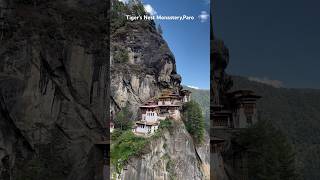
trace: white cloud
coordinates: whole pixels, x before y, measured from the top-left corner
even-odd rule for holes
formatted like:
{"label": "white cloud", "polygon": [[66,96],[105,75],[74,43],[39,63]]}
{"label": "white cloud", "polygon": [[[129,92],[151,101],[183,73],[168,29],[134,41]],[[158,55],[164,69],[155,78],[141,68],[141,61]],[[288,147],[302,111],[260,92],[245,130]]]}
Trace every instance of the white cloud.
{"label": "white cloud", "polygon": [[262,78],[254,77],[249,77],[247,78],[251,81],[253,81],[265,84],[272,86],[276,88],[280,88],[285,86],[284,85],[282,81],[276,80],[272,80],[266,77]]}
{"label": "white cloud", "polygon": [[205,22],[209,19],[210,15],[205,11],[201,11],[201,14],[197,17],[202,21],[200,22]]}
{"label": "white cloud", "polygon": [[119,1],[126,4],[127,2],[128,4],[128,0],[117,0]]}
{"label": "white cloud", "polygon": [[195,86],[187,85],[187,87],[195,89],[200,89],[200,88]]}
{"label": "white cloud", "polygon": [[156,15],[157,13],[154,9],[150,4],[145,4],[144,7],[145,11],[151,15]]}

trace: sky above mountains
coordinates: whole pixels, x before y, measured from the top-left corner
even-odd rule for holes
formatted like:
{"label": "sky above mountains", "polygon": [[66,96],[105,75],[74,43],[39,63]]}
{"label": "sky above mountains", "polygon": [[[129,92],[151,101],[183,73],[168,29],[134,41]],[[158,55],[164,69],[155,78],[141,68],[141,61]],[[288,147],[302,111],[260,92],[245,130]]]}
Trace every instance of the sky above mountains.
{"label": "sky above mountains", "polygon": [[182,84],[202,89],[209,89],[210,85],[210,27],[209,15],[210,13],[210,5],[209,0],[186,0],[182,1],[162,0],[143,0],[146,9],[153,15],[172,16],[182,16],[180,15],[194,16],[194,21],[179,21],[157,20],[155,22],[161,25],[163,31],[163,35],[175,57],[176,61],[177,71],[182,77]]}
{"label": "sky above mountains", "polygon": [[259,1],[253,0],[218,0],[214,2],[214,26],[215,36],[223,40],[226,44],[230,51],[230,63],[227,70],[230,74],[246,76],[262,81],[275,82],[281,86],[293,88],[320,88],[320,83],[319,79],[320,75],[320,52],[319,48],[320,36],[320,13],[319,9],[320,5],[320,1],[316,0],[292,0],[288,1],[270,0],[263,0]]}

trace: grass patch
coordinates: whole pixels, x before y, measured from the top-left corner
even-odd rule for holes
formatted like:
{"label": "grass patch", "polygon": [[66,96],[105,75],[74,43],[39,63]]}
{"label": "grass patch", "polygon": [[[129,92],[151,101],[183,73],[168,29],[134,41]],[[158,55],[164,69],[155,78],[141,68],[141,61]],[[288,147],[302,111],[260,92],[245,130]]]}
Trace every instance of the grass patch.
{"label": "grass patch", "polygon": [[172,128],[173,123],[172,122],[173,120],[167,118],[164,120],[160,121],[159,129],[160,128],[161,129],[165,129],[165,128],[169,129]]}
{"label": "grass patch", "polygon": [[174,120],[166,118],[165,120],[161,120],[159,126],[158,130],[153,134],[155,135],[152,135],[152,139],[157,139],[163,136],[163,130],[167,129],[168,130],[170,131],[173,127],[174,126],[173,122]]}
{"label": "grass patch", "polygon": [[124,165],[126,164],[130,157],[136,156],[140,154],[147,143],[148,142],[146,138],[136,136],[130,131],[125,131],[112,143],[111,148],[111,163],[113,164],[119,174]]}

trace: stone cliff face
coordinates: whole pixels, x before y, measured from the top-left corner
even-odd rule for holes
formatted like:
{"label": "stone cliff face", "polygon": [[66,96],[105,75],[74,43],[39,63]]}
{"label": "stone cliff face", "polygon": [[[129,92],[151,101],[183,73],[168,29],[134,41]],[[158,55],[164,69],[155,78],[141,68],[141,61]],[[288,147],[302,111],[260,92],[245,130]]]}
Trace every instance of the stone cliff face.
{"label": "stone cliff face", "polygon": [[[181,80],[181,76],[177,74],[175,60],[173,55],[169,49],[167,44],[162,37],[157,31],[153,22],[139,21],[130,22],[126,21],[123,26],[117,28],[113,34],[112,32],[111,45],[111,94],[113,101],[111,105],[111,110],[115,112],[120,108],[127,105],[132,108],[132,111],[137,111],[138,106],[137,105],[159,94],[162,89],[171,88],[177,91],[183,87],[180,86]],[[116,59],[118,48],[128,54],[127,59]]]}
{"label": "stone cliff face", "polygon": [[108,48],[102,37],[107,37],[105,27],[104,11],[107,7],[104,1],[63,0],[35,1],[11,1],[1,0],[1,4],[5,6],[4,24],[0,41],[0,85],[0,179],[72,179],[76,180],[101,179],[103,152],[94,144],[101,139],[107,118],[108,100],[107,91],[109,74],[108,69],[109,61],[107,57]]}
{"label": "stone cliff face", "polygon": [[227,84],[230,80],[228,75],[224,72],[229,62],[229,51],[227,47],[225,46],[223,41],[217,39],[213,39],[212,41],[212,45],[211,45],[213,49],[211,53],[212,53],[211,57],[212,59],[211,66],[211,71],[212,71],[211,75],[214,76],[210,79],[212,80],[211,85],[211,94],[213,94],[212,103],[216,105],[218,104],[222,104],[224,102],[221,102],[223,98],[223,93],[228,91],[229,85]]}
{"label": "stone cliff face", "polygon": [[[211,35],[211,64],[211,110],[215,106],[223,104],[223,94],[230,88],[225,84],[230,84],[230,80],[226,74],[225,71],[229,61],[229,55],[228,48],[224,45],[223,41],[215,39],[213,35]],[[211,179],[216,180],[230,180],[226,172],[226,167],[221,153],[217,152],[211,152],[210,157],[211,161],[210,162],[211,171],[210,172]],[[213,139],[215,133],[212,128],[210,132],[211,139]],[[213,119],[211,116],[211,124]]]}
{"label": "stone cliff face", "polygon": [[132,158],[120,175],[120,179],[127,180],[136,180],[173,179],[198,180],[209,179],[209,146],[195,147],[192,139],[186,130],[184,124],[181,122],[175,125],[175,130],[165,131],[162,137],[150,143],[147,148],[149,148],[149,152],[137,158]]}

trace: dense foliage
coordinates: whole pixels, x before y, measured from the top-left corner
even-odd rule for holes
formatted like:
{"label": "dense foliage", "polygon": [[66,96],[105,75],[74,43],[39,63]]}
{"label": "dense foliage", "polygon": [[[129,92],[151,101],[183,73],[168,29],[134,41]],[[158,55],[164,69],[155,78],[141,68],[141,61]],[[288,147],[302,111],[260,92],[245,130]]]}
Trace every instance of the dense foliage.
{"label": "dense foliage", "polygon": [[119,173],[125,164],[126,164],[130,157],[135,156],[140,154],[147,143],[147,139],[146,139],[142,137],[135,136],[131,130],[120,133],[120,135],[118,138],[112,137],[114,138],[112,142],[111,149],[111,161],[112,165],[116,168],[117,172]]}
{"label": "dense foliage", "polygon": [[174,121],[173,119],[166,118],[165,120],[161,120],[159,126],[158,130],[152,135],[152,139],[157,139],[163,136],[163,134],[164,130],[168,130],[170,133],[171,131],[174,127],[175,126]]}
{"label": "dense foliage", "polygon": [[275,88],[265,84],[254,82],[242,77],[233,77],[234,85],[233,90],[240,89],[251,89],[263,97],[263,98],[258,101],[258,107],[260,119],[268,119],[276,127],[282,130],[296,149],[299,166],[302,170],[303,179],[313,180],[317,180],[320,175],[319,166],[320,168],[320,130],[319,132],[320,124],[320,90],[302,89],[297,89]]}
{"label": "dense foliage", "polygon": [[126,4],[125,4],[122,2],[117,0],[113,0],[112,3],[113,3],[112,8],[110,13],[111,15],[110,21],[111,29],[111,34],[115,33],[115,31],[121,27],[126,25],[128,21],[125,15],[142,15],[146,14],[145,10],[142,3],[141,2],[137,3],[130,1]]}
{"label": "dense foliage", "polygon": [[260,121],[252,127],[242,131],[238,138],[237,143],[239,144],[244,148],[248,158],[248,167],[249,175],[250,179],[259,180],[293,180],[298,179],[298,172],[296,166],[295,155],[294,150],[292,146],[287,139],[287,138],[281,131],[274,128],[270,122],[264,121]]}
{"label": "dense foliage", "polygon": [[129,54],[128,50],[123,47],[114,47],[114,62],[117,63],[125,63],[129,61]]}
{"label": "dense foliage", "polygon": [[186,128],[188,131],[192,136],[197,144],[199,144],[203,142],[204,138],[204,130],[205,132],[204,124],[204,120],[203,116],[202,111],[199,104],[193,100],[183,105],[183,121],[185,122]]}
{"label": "dense foliage", "polygon": [[192,92],[191,97],[191,99],[198,103],[200,106],[202,110],[205,121],[205,127],[209,132],[210,124],[210,92],[209,90],[201,89],[196,89],[185,86],[183,88],[191,91]]}
{"label": "dense foliage", "polygon": [[114,119],[115,128],[117,128],[121,130],[127,130],[131,129],[133,123],[131,119],[132,117],[132,113],[133,112],[129,111],[128,107],[124,107],[121,111],[117,113],[116,117]]}
{"label": "dense foliage", "polygon": [[160,121],[160,123],[159,128],[162,129],[168,129],[172,128],[173,123],[171,123],[175,120],[167,118],[164,120]]}

